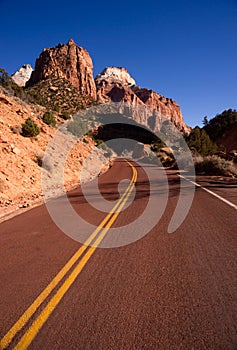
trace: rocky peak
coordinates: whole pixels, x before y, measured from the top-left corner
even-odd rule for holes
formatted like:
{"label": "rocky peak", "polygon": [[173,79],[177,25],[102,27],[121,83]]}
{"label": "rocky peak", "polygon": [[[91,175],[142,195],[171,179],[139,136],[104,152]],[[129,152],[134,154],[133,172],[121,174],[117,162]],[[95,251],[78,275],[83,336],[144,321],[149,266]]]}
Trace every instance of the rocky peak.
{"label": "rocky peak", "polygon": [[93,76],[93,67],[92,60],[88,52],[83,48],[76,45],[72,38],[70,39],[67,44],[59,44],[58,46],[51,48],[45,48],[37,59],[34,70],[29,81],[27,82],[27,86],[31,86],[50,77],[67,79],[82,95],[92,97],[90,98],[96,99],[96,88]]}
{"label": "rocky peak", "polygon": [[75,43],[73,39],[72,38],[70,39],[69,40],[67,44],[68,46],[75,45]]}
{"label": "rocky peak", "polygon": [[126,68],[120,67],[106,67],[101,73],[97,75],[95,79],[96,83],[97,86],[101,84],[104,81],[111,83],[120,83],[124,86],[131,86],[136,85],[136,82],[130,75]]}
{"label": "rocky peak", "polygon": [[16,84],[22,87],[24,87],[25,86],[27,81],[29,80],[33,70],[30,64],[25,64],[12,75],[12,78]]}

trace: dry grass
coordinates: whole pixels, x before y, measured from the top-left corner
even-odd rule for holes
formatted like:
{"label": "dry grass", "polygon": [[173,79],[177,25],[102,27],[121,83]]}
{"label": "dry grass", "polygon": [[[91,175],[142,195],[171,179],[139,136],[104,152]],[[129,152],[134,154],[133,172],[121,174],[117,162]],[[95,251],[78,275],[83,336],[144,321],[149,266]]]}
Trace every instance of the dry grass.
{"label": "dry grass", "polygon": [[228,161],[217,156],[213,155],[214,156],[205,156],[207,157],[198,156],[194,158],[195,169],[197,174],[199,174],[203,173],[207,175],[233,176],[237,178],[237,168],[235,164],[231,161]]}

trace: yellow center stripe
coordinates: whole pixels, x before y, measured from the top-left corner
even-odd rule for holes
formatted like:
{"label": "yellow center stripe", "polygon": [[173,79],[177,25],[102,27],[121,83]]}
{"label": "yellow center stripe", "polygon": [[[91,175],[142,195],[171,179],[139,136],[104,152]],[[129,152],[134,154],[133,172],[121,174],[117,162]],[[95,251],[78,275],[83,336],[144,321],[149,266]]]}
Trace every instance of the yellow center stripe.
{"label": "yellow center stripe", "polygon": [[36,335],[51,313],[75,280],[102,240],[118,216],[128,199],[133,189],[137,179],[137,172],[135,168],[128,160],[127,163],[132,167],[133,175],[129,185],[123,195],[110,212],[86,241],[71,258],[44,290],[35,300],[19,319],[12,327],[2,339],[0,342],[0,348],[5,349],[11,342],[17,333],[21,330],[31,317],[72,267],[80,257],[100,231],[101,231],[93,246],[89,248],[89,249],[70,275],[52,298],[38,317],[16,346],[15,349],[26,349]]}

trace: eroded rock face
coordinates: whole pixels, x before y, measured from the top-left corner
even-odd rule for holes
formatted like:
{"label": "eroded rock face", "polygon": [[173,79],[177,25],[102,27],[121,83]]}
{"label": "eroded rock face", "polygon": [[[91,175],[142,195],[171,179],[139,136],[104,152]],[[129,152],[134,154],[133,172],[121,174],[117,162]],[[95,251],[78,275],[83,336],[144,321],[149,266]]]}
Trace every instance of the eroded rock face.
{"label": "eroded rock face", "polygon": [[173,99],[165,97],[149,89],[137,87],[134,87],[133,90],[140,100],[148,107],[155,112],[153,116],[150,120],[150,126],[155,131],[159,130],[159,120],[158,115],[161,115],[170,121],[181,131],[185,133],[189,133],[190,129],[184,122],[181,110],[179,106]]}
{"label": "eroded rock face", "polygon": [[54,77],[67,79],[73,86],[77,88],[80,93],[86,96],[89,96],[96,100],[96,88],[93,76],[93,67],[92,60],[88,52],[83,48],[76,45],[74,41],[70,39],[67,44],[59,44],[57,47],[44,49],[36,61],[35,68],[30,79],[27,83],[27,86],[31,86],[50,77]]}
{"label": "eroded rock face", "polygon": [[12,78],[16,84],[22,87],[24,87],[25,86],[27,81],[29,80],[32,73],[33,69],[30,64],[26,64],[24,65],[12,75]]}
{"label": "eroded rock face", "polygon": [[108,67],[100,74],[95,79],[97,90],[97,97],[99,102],[123,102],[129,104],[131,108],[130,114],[135,121],[151,128],[155,132],[160,130],[162,122],[166,119],[172,122],[181,132],[188,133],[190,132],[190,128],[185,124],[183,118],[179,105],[174,100],[165,97],[151,90],[144,88],[137,87],[135,80],[131,77],[125,68]]}

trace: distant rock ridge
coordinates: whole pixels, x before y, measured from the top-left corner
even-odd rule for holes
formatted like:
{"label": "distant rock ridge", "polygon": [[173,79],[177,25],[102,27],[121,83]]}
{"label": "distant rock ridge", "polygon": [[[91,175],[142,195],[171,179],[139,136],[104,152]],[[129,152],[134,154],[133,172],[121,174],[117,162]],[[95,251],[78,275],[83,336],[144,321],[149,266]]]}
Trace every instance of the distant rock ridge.
{"label": "distant rock ridge", "polygon": [[97,96],[95,83],[93,77],[93,66],[91,57],[85,49],[76,45],[74,41],[70,39],[67,44],[60,44],[53,48],[45,48],[36,60],[35,69],[32,74],[30,79],[26,84],[28,87],[48,78],[51,76],[66,79],[82,94],[90,97],[96,100]]}
{"label": "distant rock ridge", "polygon": [[25,86],[27,81],[29,80],[32,73],[33,69],[30,64],[25,64],[13,74],[12,73],[12,78],[16,84],[22,87],[24,87]]}
{"label": "distant rock ridge", "polygon": [[[96,76],[95,81],[97,89],[97,98],[100,103],[113,102],[123,102],[134,107],[138,106],[139,108],[131,108],[132,118],[139,123],[149,126],[154,132],[159,131],[164,118],[172,122],[181,132],[188,133],[190,132],[190,128],[184,123],[183,117],[179,106],[173,99],[164,97],[150,89],[142,88],[136,85],[135,80],[130,75],[128,71],[125,68],[109,67],[104,69],[101,73]],[[141,108],[141,106],[149,108]]]}

